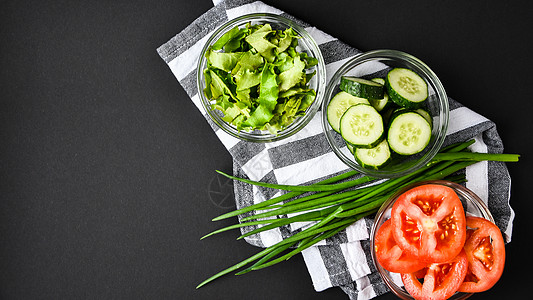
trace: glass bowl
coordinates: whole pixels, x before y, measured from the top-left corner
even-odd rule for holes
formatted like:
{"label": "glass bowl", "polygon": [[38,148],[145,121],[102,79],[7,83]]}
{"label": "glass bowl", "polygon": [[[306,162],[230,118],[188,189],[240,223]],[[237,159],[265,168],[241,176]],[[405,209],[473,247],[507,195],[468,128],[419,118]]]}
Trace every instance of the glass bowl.
{"label": "glass bowl", "polygon": [[[438,152],[444,141],[448,125],[449,115],[449,107],[447,95],[440,81],[434,72],[424,62],[409,54],[394,50],[374,50],[356,56],[349,60],[339,68],[330,81],[327,86],[322,107],[322,122],[325,135],[334,153],[348,166],[366,175],[379,178],[389,178],[402,176],[414,171],[428,163]],[[377,77],[384,78],[389,70],[395,67],[400,67],[413,70],[425,80],[428,86],[428,97],[424,108],[431,114],[433,124],[430,142],[422,152],[415,155],[405,156],[397,155],[385,166],[378,170],[361,166],[355,159],[340,134],[333,130],[327,119],[327,108],[333,96],[340,91],[339,84],[342,76],[348,75],[370,79]]]}
{"label": "glass bowl", "polygon": [[[371,232],[371,255],[375,266],[382,279],[391,291],[400,298],[405,300],[410,299],[414,299],[403,287],[399,273],[392,273],[383,268],[377,261],[376,257],[374,240],[376,232],[385,221],[390,219],[391,209],[397,198],[406,191],[417,186],[428,184],[440,184],[452,188],[459,197],[463,205],[466,216],[473,216],[482,217],[494,223],[494,220],[487,206],[475,193],[463,186],[453,182],[442,180],[435,180],[416,183],[399,190],[389,199],[383,204],[377,213],[374,222]],[[469,293],[464,293],[456,292],[450,299],[454,300],[465,299],[472,295]]]}
{"label": "glass bowl", "polygon": [[[302,27],[293,21],[284,17],[278,15],[266,13],[259,13],[255,14],[250,14],[235,18],[222,25],[217,29],[213,33],[208,39],[200,55],[197,67],[197,85],[199,98],[202,105],[211,120],[221,129],[232,136],[246,141],[255,142],[270,142],[280,140],[288,137],[296,133],[308,124],[320,108],[326,86],[326,72],[324,60],[320,50],[317,44],[310,34]],[[227,122],[222,119],[224,115],[221,111],[212,109],[211,104],[214,100],[207,98],[203,92],[205,85],[205,81],[203,71],[206,67],[207,60],[205,54],[210,46],[218,40],[225,33],[236,26],[243,27],[248,23],[255,24],[264,24],[269,23],[273,29],[283,30],[291,27],[300,36],[296,50],[299,52],[306,52],[308,56],[316,58],[319,63],[311,68],[304,70],[308,73],[316,72],[309,83],[309,87],[316,91],[316,96],[314,101],[307,109],[304,115],[296,118],[290,125],[274,134],[268,131],[262,131],[258,130],[250,131],[239,130],[233,125]]]}

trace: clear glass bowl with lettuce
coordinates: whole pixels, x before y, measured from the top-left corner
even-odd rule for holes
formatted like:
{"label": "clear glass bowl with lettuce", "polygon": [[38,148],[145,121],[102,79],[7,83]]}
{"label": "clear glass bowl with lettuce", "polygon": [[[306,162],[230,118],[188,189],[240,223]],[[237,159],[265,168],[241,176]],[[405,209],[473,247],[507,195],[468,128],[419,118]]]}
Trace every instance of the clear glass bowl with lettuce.
{"label": "clear glass bowl with lettuce", "polygon": [[234,137],[251,142],[268,142],[280,140],[289,137],[306,126],[320,108],[326,85],[325,63],[317,44],[305,29],[290,19],[274,14],[261,13],[245,15],[231,20],[217,29],[208,39],[199,58],[197,73],[198,94],[203,107],[210,118],[219,128]]}

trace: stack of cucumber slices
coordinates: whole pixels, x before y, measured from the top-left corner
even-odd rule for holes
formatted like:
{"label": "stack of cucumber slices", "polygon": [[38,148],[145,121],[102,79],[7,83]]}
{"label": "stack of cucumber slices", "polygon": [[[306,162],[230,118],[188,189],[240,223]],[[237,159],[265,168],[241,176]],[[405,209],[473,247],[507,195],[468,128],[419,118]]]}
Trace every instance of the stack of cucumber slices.
{"label": "stack of cucumber slices", "polygon": [[412,70],[404,68],[393,68],[387,74],[385,78],[375,78],[370,80],[348,76],[342,76],[339,87],[341,91],[332,98],[327,108],[327,118],[330,125],[336,132],[340,133],[358,164],[365,168],[380,169],[390,162],[394,153],[404,156],[417,154],[424,150],[431,140],[432,122],[431,116],[424,107],[428,94],[428,86],[424,79]]}

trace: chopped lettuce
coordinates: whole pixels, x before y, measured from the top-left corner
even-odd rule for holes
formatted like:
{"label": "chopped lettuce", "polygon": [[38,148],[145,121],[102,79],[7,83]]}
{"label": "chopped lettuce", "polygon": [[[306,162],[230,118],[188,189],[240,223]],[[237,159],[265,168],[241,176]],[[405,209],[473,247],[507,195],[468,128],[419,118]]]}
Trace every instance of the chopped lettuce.
{"label": "chopped lettuce", "polygon": [[[220,50],[224,48],[228,43],[238,37],[240,30],[238,27],[234,27],[217,40],[211,47],[214,50]],[[230,52],[232,51],[227,51]]]}
{"label": "chopped lettuce", "polygon": [[227,72],[231,72],[238,62],[243,54],[242,52],[227,53],[225,52],[214,52],[211,47],[207,52],[206,56],[210,63],[212,67],[220,69]]}
{"label": "chopped lettuce", "polygon": [[270,24],[256,25],[247,24],[244,28],[234,27],[218,39],[206,52],[207,64],[204,74],[206,86],[204,93],[208,99],[212,99],[212,109],[220,110],[224,115],[223,120],[234,125],[239,130],[267,130],[275,134],[289,125],[298,117],[304,115],[306,110],[313,102],[316,97],[316,92],[309,87],[309,82],[316,72],[305,72],[310,68],[317,64],[317,60],[302,52],[296,50],[299,37],[293,29],[279,30],[273,29]]}
{"label": "chopped lettuce", "polygon": [[261,128],[272,119],[273,115],[273,111],[277,103],[278,96],[279,90],[278,84],[276,79],[276,75],[273,70],[273,66],[269,65],[265,65],[261,74],[261,82],[259,88],[260,92],[258,100],[259,100],[259,105],[251,115],[245,123],[250,125],[253,128]]}
{"label": "chopped lettuce", "polygon": [[285,91],[294,86],[300,82],[304,74],[305,62],[301,61],[299,56],[296,56],[293,60],[292,66],[286,70],[279,74],[280,86],[280,90]]}

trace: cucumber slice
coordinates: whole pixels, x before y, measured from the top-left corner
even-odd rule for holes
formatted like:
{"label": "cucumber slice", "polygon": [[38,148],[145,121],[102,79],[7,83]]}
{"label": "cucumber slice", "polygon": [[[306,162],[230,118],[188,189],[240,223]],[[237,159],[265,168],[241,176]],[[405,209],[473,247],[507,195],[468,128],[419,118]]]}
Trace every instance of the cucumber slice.
{"label": "cucumber slice", "polygon": [[402,155],[412,155],[421,152],[429,143],[431,136],[431,127],[428,121],[418,113],[411,111],[407,111],[399,113],[392,118],[388,131],[388,134],[387,138],[390,148],[395,152]]}
{"label": "cucumber slice", "polygon": [[386,139],[385,139],[376,146],[376,147],[368,149],[356,148],[354,155],[355,159],[362,167],[367,168],[379,169],[386,165],[391,159],[391,152],[388,143]]}
{"label": "cucumber slice", "polygon": [[387,93],[385,93],[383,98],[381,99],[373,99],[369,100],[370,104],[379,112],[386,110],[389,106],[390,107],[392,101],[389,100],[389,97]]}
{"label": "cucumber slice", "polygon": [[388,72],[386,79],[386,87],[389,98],[400,106],[413,109],[420,107],[423,102],[428,98],[428,86],[424,79],[411,70],[403,68],[395,68]]}
{"label": "cucumber slice", "polygon": [[342,76],[340,83],[340,89],[357,97],[369,99],[382,99],[384,94],[385,89],[383,85],[379,83],[373,81],[355,77],[349,76]]}
{"label": "cucumber slice", "polygon": [[[389,100],[389,96],[385,91],[382,99],[373,99],[369,100],[370,104],[379,112],[385,111],[387,109],[392,106],[392,101]],[[385,80],[382,78],[373,78],[371,80],[380,84],[385,85]]]}
{"label": "cucumber slice", "polygon": [[432,129],[433,124],[433,120],[431,116],[428,111],[424,110],[426,109],[419,108],[414,111],[418,113],[422,116],[427,120],[431,127]]}
{"label": "cucumber slice", "polygon": [[342,116],[340,122],[340,132],[345,141],[351,144],[357,148],[373,148],[383,140],[385,133],[381,115],[370,105],[366,104],[358,104],[350,107]]}
{"label": "cucumber slice", "polygon": [[431,129],[433,125],[432,118],[428,111],[422,108],[416,109],[399,108],[395,110],[391,116],[390,119],[391,120],[396,116],[402,113],[409,112],[415,112],[419,114],[427,120],[431,127]]}
{"label": "cucumber slice", "polygon": [[381,78],[377,77],[379,78],[375,78],[371,79],[371,80],[380,84],[385,85],[385,79]]}
{"label": "cucumber slice", "polygon": [[368,100],[360,97],[356,97],[346,92],[342,91],[334,96],[328,105],[327,110],[327,117],[328,121],[331,126],[335,131],[340,132],[340,120],[342,116],[350,106],[362,103],[366,104],[370,104]]}
{"label": "cucumber slice", "polygon": [[351,144],[346,142],[346,145],[349,151],[353,154],[355,154],[355,152],[356,148],[352,145]]}

